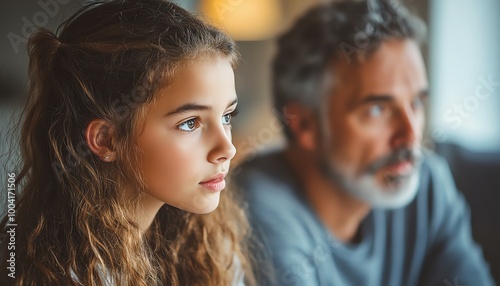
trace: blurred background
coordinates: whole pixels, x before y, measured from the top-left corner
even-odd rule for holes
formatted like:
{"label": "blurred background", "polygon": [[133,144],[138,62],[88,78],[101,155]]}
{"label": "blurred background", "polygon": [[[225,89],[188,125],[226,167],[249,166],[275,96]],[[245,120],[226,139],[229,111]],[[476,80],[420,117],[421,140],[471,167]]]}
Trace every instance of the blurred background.
{"label": "blurred background", "polygon": [[[427,65],[431,90],[428,112],[426,147],[433,149],[448,160],[458,187],[463,192],[471,207],[473,234],[482,247],[496,281],[500,283],[500,0],[407,0],[402,2],[428,24],[428,39],[422,50]],[[234,141],[238,150],[237,163],[253,157],[257,152],[284,144],[281,130],[271,105],[270,63],[273,57],[275,37],[290,26],[296,18],[311,6],[327,0],[175,0],[175,2],[226,30],[237,40],[242,59],[236,73],[237,90],[240,102],[240,114],[234,121]],[[2,3],[0,15],[0,150],[3,154],[7,148],[6,133],[11,114],[19,110],[23,102],[27,79],[27,66],[26,39],[33,31],[33,25],[53,30],[76,9],[81,6],[82,0],[16,0]],[[8,166],[2,169],[1,180],[6,183],[6,173],[11,171]],[[5,157],[0,157],[2,166],[6,164]]]}

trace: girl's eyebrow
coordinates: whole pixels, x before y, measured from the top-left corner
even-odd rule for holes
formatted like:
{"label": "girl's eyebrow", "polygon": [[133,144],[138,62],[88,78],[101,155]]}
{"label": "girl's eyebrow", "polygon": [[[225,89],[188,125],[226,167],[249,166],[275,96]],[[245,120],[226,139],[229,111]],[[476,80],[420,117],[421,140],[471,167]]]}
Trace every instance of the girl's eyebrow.
{"label": "girl's eyebrow", "polygon": [[[191,103],[187,103],[180,106],[169,112],[164,116],[167,117],[184,113],[192,111],[209,111],[213,110],[213,106],[202,105]],[[225,108],[228,108],[233,105],[237,104],[238,100],[239,99],[235,99]]]}
{"label": "girl's eyebrow", "polygon": [[232,101],[232,102],[227,105],[226,109],[238,103],[238,99],[237,98]]}

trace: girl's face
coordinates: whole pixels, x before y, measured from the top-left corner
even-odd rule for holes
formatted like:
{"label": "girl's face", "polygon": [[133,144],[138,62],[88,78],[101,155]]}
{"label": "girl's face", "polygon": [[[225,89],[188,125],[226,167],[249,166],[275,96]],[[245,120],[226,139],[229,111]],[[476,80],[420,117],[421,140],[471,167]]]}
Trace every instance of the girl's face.
{"label": "girl's face", "polygon": [[230,160],[234,157],[236,150],[231,141],[231,119],[237,104],[233,70],[228,60],[217,57],[204,57],[177,70],[176,75],[172,83],[159,92],[147,116],[144,129],[138,136],[138,146],[144,155],[140,168],[143,173],[147,187],[147,192],[143,207],[146,212],[157,211],[165,203],[192,213],[207,213],[212,211],[218,206],[220,193],[225,187],[225,176],[229,170]]}

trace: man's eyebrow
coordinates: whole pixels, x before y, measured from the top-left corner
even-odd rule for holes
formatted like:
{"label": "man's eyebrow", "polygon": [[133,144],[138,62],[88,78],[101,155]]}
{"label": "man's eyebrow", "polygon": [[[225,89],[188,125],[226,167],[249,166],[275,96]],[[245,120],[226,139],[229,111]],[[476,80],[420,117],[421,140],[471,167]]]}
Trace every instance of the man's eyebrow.
{"label": "man's eyebrow", "polygon": [[361,104],[363,104],[375,102],[385,102],[394,100],[394,97],[389,95],[367,95],[361,102]]}
{"label": "man's eyebrow", "polygon": [[[169,112],[164,116],[166,117],[176,115],[192,111],[210,111],[214,109],[211,106],[203,105],[192,103],[187,103],[180,106]],[[227,108],[236,104],[239,100],[235,99],[225,108]]]}
{"label": "man's eyebrow", "polygon": [[[369,95],[362,99],[361,104],[371,103],[376,102],[384,102],[393,101],[394,99],[394,97],[389,95],[385,95],[381,94],[379,95],[371,94],[373,95]],[[428,97],[429,93],[429,90],[426,88],[424,88],[417,93],[416,96],[423,97]]]}

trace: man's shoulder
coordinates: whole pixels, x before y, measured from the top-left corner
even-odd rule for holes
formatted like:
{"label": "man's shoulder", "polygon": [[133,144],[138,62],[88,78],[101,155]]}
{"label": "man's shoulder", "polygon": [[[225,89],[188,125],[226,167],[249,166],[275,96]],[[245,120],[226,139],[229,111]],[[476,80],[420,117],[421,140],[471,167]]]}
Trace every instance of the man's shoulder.
{"label": "man's shoulder", "polygon": [[298,192],[299,184],[294,177],[281,152],[279,151],[267,151],[269,152],[259,154],[250,160],[248,160],[238,167],[234,176],[238,186],[244,193],[245,197],[251,202],[256,203],[263,203],[270,202],[271,204],[279,200],[281,205],[289,203],[290,204],[299,203]]}
{"label": "man's shoulder", "polygon": [[244,163],[236,176],[239,191],[242,192],[248,207],[250,219],[255,224],[267,230],[268,234],[274,237],[290,238],[290,234],[296,235],[296,239],[304,242],[310,239],[307,234],[319,232],[316,220],[310,209],[307,205],[301,194],[300,184],[291,172],[282,155],[278,150],[274,152],[260,154],[251,160]]}
{"label": "man's shoulder", "polygon": [[457,189],[450,169],[446,160],[439,155],[429,151],[424,154],[420,170],[420,180],[418,192],[416,197],[411,204],[405,207],[406,212],[411,216],[417,216],[421,219],[425,218],[430,223],[429,228],[437,227],[452,213],[452,209],[462,209],[466,208],[466,204],[462,195]]}
{"label": "man's shoulder", "polygon": [[422,177],[421,184],[421,189],[427,190],[430,194],[429,195],[434,197],[437,196],[448,196],[456,192],[456,189],[449,165],[445,159],[439,155],[429,151],[424,154],[422,163],[421,172]]}
{"label": "man's shoulder", "polygon": [[441,172],[445,169],[449,168],[447,163],[445,159],[441,156],[437,154],[432,151],[424,151],[423,156],[423,167],[428,169],[433,173],[437,172]]}
{"label": "man's shoulder", "polygon": [[240,179],[258,174],[268,174],[270,179],[279,175],[284,175],[289,170],[281,150],[268,150],[257,154],[256,155],[246,159],[243,163],[239,165],[233,173],[236,173],[236,177]]}

